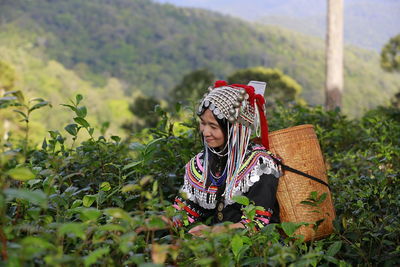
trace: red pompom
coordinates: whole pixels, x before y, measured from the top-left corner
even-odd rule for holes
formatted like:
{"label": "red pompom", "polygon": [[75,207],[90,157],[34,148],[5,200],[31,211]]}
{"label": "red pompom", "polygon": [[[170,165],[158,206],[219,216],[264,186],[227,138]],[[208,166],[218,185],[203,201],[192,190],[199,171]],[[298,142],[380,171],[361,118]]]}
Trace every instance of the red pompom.
{"label": "red pompom", "polygon": [[226,81],[222,80],[219,80],[215,82],[214,87],[214,88],[223,87],[221,86],[226,86],[228,85]]}

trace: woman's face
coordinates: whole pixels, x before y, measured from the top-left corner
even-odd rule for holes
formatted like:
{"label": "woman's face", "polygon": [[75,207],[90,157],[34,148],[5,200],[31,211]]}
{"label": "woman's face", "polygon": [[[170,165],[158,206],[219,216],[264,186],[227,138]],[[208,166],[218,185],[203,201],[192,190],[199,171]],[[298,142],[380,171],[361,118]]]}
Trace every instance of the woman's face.
{"label": "woman's face", "polygon": [[204,113],[200,116],[200,131],[204,137],[206,142],[209,147],[214,148],[222,148],[225,142],[223,132],[221,128],[212,113],[209,109],[206,109]]}

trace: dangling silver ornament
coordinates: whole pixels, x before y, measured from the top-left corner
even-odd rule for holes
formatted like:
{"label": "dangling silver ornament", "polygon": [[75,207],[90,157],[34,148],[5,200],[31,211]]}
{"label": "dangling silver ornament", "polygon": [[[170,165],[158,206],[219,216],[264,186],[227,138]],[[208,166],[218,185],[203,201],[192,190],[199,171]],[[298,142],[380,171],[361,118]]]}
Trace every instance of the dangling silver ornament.
{"label": "dangling silver ornament", "polygon": [[234,108],[235,107],[236,108],[240,107],[240,102],[236,101],[233,103]]}
{"label": "dangling silver ornament", "polygon": [[244,100],[244,97],[241,95],[240,94],[237,98],[238,101],[241,102]]}
{"label": "dangling silver ornament", "polygon": [[235,109],[231,108],[229,111],[229,113],[230,115],[234,115],[236,113]]}
{"label": "dangling silver ornament", "polygon": [[229,116],[228,119],[229,122],[233,124],[235,122],[235,118],[233,116]]}

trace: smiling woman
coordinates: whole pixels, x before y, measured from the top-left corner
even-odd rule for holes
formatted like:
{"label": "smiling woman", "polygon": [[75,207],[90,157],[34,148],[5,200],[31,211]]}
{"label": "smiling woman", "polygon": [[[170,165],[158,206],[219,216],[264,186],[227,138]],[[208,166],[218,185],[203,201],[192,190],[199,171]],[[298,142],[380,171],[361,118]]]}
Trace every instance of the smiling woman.
{"label": "smiling woman", "polygon": [[206,109],[204,113],[200,116],[200,131],[205,141],[209,147],[213,148],[222,149],[222,148],[225,143],[225,137],[220,125],[212,113],[209,109]]}
{"label": "smiling woman", "polygon": [[[183,197],[176,197],[174,205],[175,209],[186,211],[187,218],[175,217],[173,222],[177,226],[189,225],[193,223],[211,221],[210,225],[201,224],[190,229],[189,233],[196,235],[202,235],[205,229],[218,232],[225,228],[214,225],[221,222],[232,222],[228,228],[245,228],[251,221],[241,211],[242,206],[234,201],[234,196],[245,196],[262,208],[256,209],[256,215],[252,221],[258,230],[271,222],[279,222],[279,210],[275,195],[281,174],[275,162],[275,158],[268,150],[268,132],[267,123],[264,112],[264,99],[262,93],[257,94],[252,86],[235,84],[229,85],[223,81],[218,81],[214,86],[209,88],[209,93],[202,99],[198,111],[200,119],[200,131],[203,139],[204,149],[187,163],[183,186],[181,190]],[[257,145],[250,141],[252,130],[261,129],[262,145]]]}

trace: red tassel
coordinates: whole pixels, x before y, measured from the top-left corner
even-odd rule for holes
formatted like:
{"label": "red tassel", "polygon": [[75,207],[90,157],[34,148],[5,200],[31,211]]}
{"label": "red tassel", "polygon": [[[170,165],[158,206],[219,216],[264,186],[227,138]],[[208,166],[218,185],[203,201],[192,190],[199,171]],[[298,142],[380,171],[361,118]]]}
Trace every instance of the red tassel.
{"label": "red tassel", "polygon": [[[240,84],[231,84],[233,85],[229,85],[229,86],[234,87],[244,88],[249,96],[248,102],[253,106],[254,106],[255,102],[256,102],[258,109],[260,118],[261,134],[261,142],[264,147],[268,150],[269,150],[268,128],[268,124],[267,119],[264,112],[264,108],[265,100],[263,96],[259,94],[255,95],[255,90],[253,86],[244,85]],[[217,80],[214,85],[214,88],[216,88],[224,86],[228,86],[228,85],[226,81],[221,80]]]}
{"label": "red tassel", "polygon": [[264,107],[265,101],[263,97],[263,96],[258,94],[258,95],[255,96],[257,106],[259,111],[261,131],[261,135],[262,145],[268,150],[269,150],[269,146],[268,129],[268,124],[267,119],[264,112]]}
{"label": "red tassel", "polygon": [[215,82],[214,87],[214,88],[223,87],[221,86],[226,86],[228,85],[226,81],[222,80],[219,80]]}

